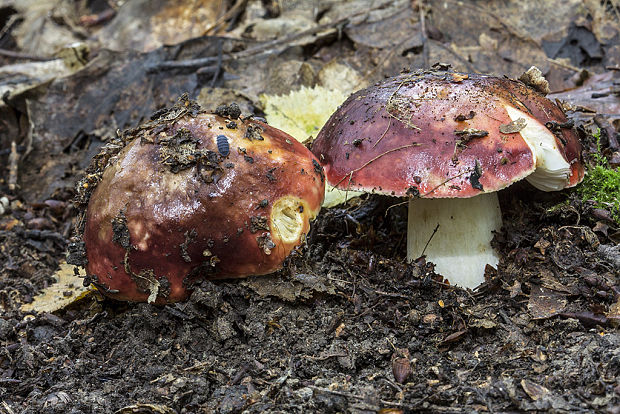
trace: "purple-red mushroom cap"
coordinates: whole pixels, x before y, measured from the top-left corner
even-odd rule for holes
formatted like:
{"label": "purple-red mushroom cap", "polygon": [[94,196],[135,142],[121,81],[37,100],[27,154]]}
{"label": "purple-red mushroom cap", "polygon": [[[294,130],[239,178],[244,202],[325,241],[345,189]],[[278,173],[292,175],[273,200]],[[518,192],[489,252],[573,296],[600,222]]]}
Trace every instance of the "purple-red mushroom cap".
{"label": "purple-red mushroom cap", "polygon": [[532,184],[544,190],[555,190],[576,185],[583,177],[584,171],[578,138],[561,109],[541,94],[518,81],[488,76],[447,72],[417,72],[390,78],[351,96],[332,116],[317,136],[312,149],[324,166],[329,184],[343,190],[360,190],[398,196],[417,195],[432,198],[463,198],[499,190],[533,174]]}
{"label": "purple-red mushroom cap", "polygon": [[105,295],[122,300],[167,303],[186,299],[191,292],[192,284],[200,278],[214,279],[243,277],[270,273],[280,268],[291,251],[302,243],[309,230],[309,222],[318,215],[324,194],[324,177],[322,168],[309,150],[285,133],[253,119],[237,119],[238,114],[227,117],[197,111],[176,117],[173,111],[150,126],[138,128],[121,151],[110,158],[90,198],[84,218],[83,237],[87,259],[86,272]]}
{"label": "purple-red mushroom cap", "polygon": [[554,191],[579,184],[584,174],[580,145],[577,135],[562,110],[541,93],[519,81],[482,75],[432,71],[419,71],[387,79],[354,94],[346,100],[327,122],[313,143],[312,150],[324,166],[329,184],[342,190],[351,190],[410,197],[408,235],[408,260],[414,260],[424,254],[437,265],[436,269],[453,283],[472,288],[483,282],[485,264],[497,265],[499,258],[490,245],[493,231],[501,229],[501,214],[496,192],[524,178],[543,191]]}

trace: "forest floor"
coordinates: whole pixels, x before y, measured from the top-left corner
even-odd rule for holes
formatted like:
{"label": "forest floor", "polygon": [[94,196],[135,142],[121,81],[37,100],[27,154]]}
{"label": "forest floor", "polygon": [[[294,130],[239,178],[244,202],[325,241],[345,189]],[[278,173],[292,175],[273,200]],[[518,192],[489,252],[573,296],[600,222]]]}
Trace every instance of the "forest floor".
{"label": "forest floor", "polygon": [[[613,206],[584,199],[578,189],[544,194],[523,181],[499,192],[504,225],[492,242],[501,256],[498,268],[487,268],[487,281],[474,291],[451,286],[424,260],[406,263],[407,206],[398,198],[368,195],[320,212],[304,245],[275,274],[241,280],[201,282],[187,302],[161,306],[117,302],[90,291],[83,293],[82,282],[63,264],[77,215],[74,188],[94,154],[119,129],[131,128],[187,91],[207,109],[235,100],[246,114],[265,116],[265,97],[318,86],[345,94],[407,68],[416,69],[446,61],[456,70],[517,77],[532,65],[539,67],[550,82],[551,99],[562,98],[581,132],[585,163],[618,167],[620,116],[620,4],[616,1],[370,1],[134,1],[2,0],[0,8],[0,167],[0,231],[0,413],[135,413],[350,412],[354,413],[551,411],[620,413],[620,233]],[[49,310],[39,296],[68,274],[72,277]]]}

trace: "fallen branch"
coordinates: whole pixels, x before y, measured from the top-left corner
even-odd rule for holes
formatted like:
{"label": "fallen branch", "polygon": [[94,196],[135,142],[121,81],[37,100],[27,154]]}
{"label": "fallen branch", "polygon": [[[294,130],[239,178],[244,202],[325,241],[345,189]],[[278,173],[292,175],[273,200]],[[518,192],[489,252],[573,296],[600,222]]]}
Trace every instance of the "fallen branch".
{"label": "fallen branch", "polygon": [[[328,30],[330,31],[323,36],[329,35],[350,23],[351,19],[368,13],[374,9],[366,9],[330,23],[328,23],[316,26],[300,32],[292,34],[286,37],[263,43],[251,48],[224,56],[222,58],[222,62],[226,62],[234,60],[258,56],[269,55],[277,53],[291,46],[292,43],[306,36],[315,35]],[[148,67],[149,72],[178,69],[189,69],[194,70],[206,66],[212,65],[217,63],[219,58],[215,56],[177,61],[165,61]],[[239,40],[241,39],[225,38],[229,40]]]}

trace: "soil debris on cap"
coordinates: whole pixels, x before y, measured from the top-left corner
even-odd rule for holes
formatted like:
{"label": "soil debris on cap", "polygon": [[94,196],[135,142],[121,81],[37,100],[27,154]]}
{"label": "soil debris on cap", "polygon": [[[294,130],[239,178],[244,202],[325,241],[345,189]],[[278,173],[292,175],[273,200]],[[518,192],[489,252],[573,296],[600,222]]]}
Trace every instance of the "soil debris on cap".
{"label": "soil debris on cap", "polygon": [[500,125],[499,129],[501,133],[508,134],[516,133],[520,131],[524,128],[526,127],[527,123],[525,119],[523,118],[519,118],[507,124],[504,124]]}
{"label": "soil debris on cap", "polygon": [[484,130],[481,130],[473,128],[469,128],[461,130],[456,130],[454,131],[455,135],[461,137],[464,142],[467,142],[475,138],[480,138],[485,137],[489,135],[488,131]]}
{"label": "soil debris on cap", "polygon": [[475,115],[475,113],[472,109],[468,114],[459,114],[453,119],[458,122],[462,122],[464,121],[473,119]]}
{"label": "soil debris on cap", "polygon": [[260,125],[253,124],[248,126],[245,134],[245,138],[249,139],[250,141],[254,140],[258,140],[260,141],[264,140],[263,135],[262,137],[263,129]]}
{"label": "soil debris on cap", "polygon": [[[222,105],[218,106],[214,112],[215,114],[220,116],[224,118],[235,120],[239,118],[241,114],[241,110],[237,103],[232,103],[228,105]],[[236,128],[236,123],[235,126]]]}
{"label": "soil debris on cap", "polygon": [[130,248],[130,234],[129,230],[127,226],[127,221],[124,210],[121,210],[116,217],[113,218],[112,223],[112,228],[113,234],[112,241],[118,243],[122,248],[126,249]]}
{"label": "soil debris on cap", "polygon": [[475,167],[469,178],[470,181],[473,188],[483,191],[484,190],[483,186],[480,182],[480,178],[481,178],[483,173],[479,162],[477,161],[476,160]]}
{"label": "soil debris on cap", "polygon": [[251,220],[250,227],[250,232],[252,233],[256,233],[261,230],[265,230],[268,231],[270,230],[267,218],[263,216],[252,216],[250,220]]}

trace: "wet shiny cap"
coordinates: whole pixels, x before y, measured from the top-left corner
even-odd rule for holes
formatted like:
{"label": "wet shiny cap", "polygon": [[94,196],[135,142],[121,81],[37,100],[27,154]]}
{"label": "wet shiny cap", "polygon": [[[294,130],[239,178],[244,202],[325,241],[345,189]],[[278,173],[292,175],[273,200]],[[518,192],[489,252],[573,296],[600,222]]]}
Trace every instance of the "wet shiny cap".
{"label": "wet shiny cap", "polygon": [[134,130],[123,148],[116,155],[105,157],[107,162],[90,197],[84,219],[83,239],[86,252],[88,274],[103,293],[117,299],[166,303],[185,299],[191,291],[192,283],[201,278],[232,278],[269,273],[279,269],[291,251],[302,243],[309,229],[309,221],[318,214],[324,195],[324,174],[316,158],[301,144],[285,133],[258,121],[223,117],[198,111],[181,112],[160,116],[159,121]]}
{"label": "wet shiny cap", "polygon": [[536,187],[545,191],[559,190],[580,183],[584,173],[578,137],[561,109],[542,94],[518,81],[488,76],[438,71],[419,71],[390,78],[349,97],[326,123],[313,144],[312,151],[321,160],[329,183],[341,189],[358,190],[398,196],[417,196],[433,198],[465,198],[502,189],[525,177]]}

